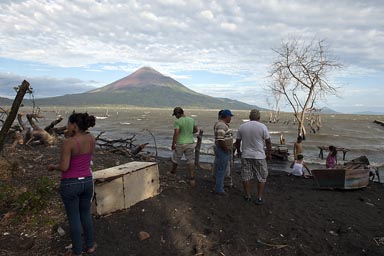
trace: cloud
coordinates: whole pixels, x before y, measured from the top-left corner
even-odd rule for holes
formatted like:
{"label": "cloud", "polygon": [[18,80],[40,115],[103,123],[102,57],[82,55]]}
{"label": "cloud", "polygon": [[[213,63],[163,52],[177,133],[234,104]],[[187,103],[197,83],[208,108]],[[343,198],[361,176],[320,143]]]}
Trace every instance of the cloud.
{"label": "cloud", "polygon": [[204,10],[200,12],[200,15],[206,19],[209,20],[213,20],[214,16],[213,13],[209,10]]}
{"label": "cloud", "polygon": [[[337,51],[350,57],[344,60],[367,64],[373,61],[381,67],[384,53],[381,46],[383,41],[382,21],[383,5],[379,1],[374,7],[356,0],[352,5],[349,1],[285,1],[239,2],[229,1],[214,2],[206,1],[98,1],[88,0],[69,2],[64,0],[50,1],[27,0],[25,1],[2,2],[0,6],[2,10],[0,36],[2,57],[37,61],[48,64],[60,66],[84,66],[101,62],[141,62],[152,61],[166,63],[174,63],[189,64],[190,68],[217,69],[213,63],[217,63],[218,69],[230,59],[232,65],[245,69],[249,64],[243,60],[263,61],[263,55],[266,51],[272,54],[270,48],[275,46],[288,35],[298,35],[310,38],[315,37],[328,38]],[[203,56],[199,53],[202,49],[210,53]]]}
{"label": "cloud", "polygon": [[[274,58],[273,49],[278,48],[282,40],[294,37],[298,37],[304,40],[325,39],[332,54],[347,67],[337,75],[335,80],[346,79],[357,76],[355,71],[362,75],[377,76],[382,77],[384,49],[384,20],[381,16],[384,12],[384,2],[356,0],[325,1],[293,0],[284,1],[274,0],[265,1],[229,0],[217,1],[187,0],[84,0],[78,1],[56,0],[3,0],[0,4],[1,11],[0,20],[0,58],[39,63],[56,67],[72,68],[76,67],[103,72],[124,71],[129,73],[141,66],[151,66],[163,73],[176,75],[181,72],[208,71],[217,74],[232,75],[237,82],[231,85],[236,89],[244,85],[261,87],[268,75],[268,69]],[[87,83],[80,79],[76,84],[84,89]],[[247,101],[252,99],[244,94]],[[195,85],[191,77],[191,86]],[[233,93],[237,96],[243,92]],[[1,71],[10,70],[4,67]]]}
{"label": "cloud", "polygon": [[30,84],[33,89],[34,97],[39,98],[54,96],[58,96],[66,94],[75,94],[85,92],[96,88],[97,87],[102,86],[95,81],[84,81],[77,79],[70,78],[62,79],[58,79],[46,77],[22,77],[18,75],[6,73],[0,73],[0,96],[4,97],[13,98],[15,97],[16,93],[13,88],[21,84],[23,80],[27,80]]}

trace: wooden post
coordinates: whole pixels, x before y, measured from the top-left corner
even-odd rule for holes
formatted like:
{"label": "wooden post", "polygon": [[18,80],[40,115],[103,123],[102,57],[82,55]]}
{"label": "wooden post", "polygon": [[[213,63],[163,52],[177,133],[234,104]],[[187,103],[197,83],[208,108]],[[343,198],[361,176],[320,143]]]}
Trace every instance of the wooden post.
{"label": "wooden post", "polygon": [[200,150],[202,141],[203,133],[203,129],[202,131],[200,128],[199,133],[197,136],[197,141],[195,149],[195,166],[199,166],[199,164]]}
{"label": "wooden post", "polygon": [[25,94],[29,89],[30,91],[30,83],[25,80],[24,80],[21,85],[14,100],[9,114],[4,123],[0,132],[0,152],[2,152],[6,136],[14,121],[17,115],[20,106],[23,100],[23,98]]}
{"label": "wooden post", "polygon": [[318,148],[320,149],[319,158],[323,159],[323,148],[319,146]]}

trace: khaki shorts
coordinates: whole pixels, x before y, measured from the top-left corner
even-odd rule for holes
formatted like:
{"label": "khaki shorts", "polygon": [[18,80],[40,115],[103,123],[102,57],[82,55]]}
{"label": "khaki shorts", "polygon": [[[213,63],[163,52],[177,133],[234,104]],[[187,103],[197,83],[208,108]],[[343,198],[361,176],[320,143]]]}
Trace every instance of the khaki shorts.
{"label": "khaki shorts", "polygon": [[265,159],[253,159],[243,158],[241,159],[242,163],[242,167],[241,176],[243,181],[247,181],[252,179],[256,176],[259,182],[266,182],[266,180],[268,176],[268,172],[267,163]]}
{"label": "khaki shorts", "polygon": [[178,164],[184,154],[188,164],[194,164],[194,154],[195,144],[193,143],[191,144],[176,144],[176,147],[173,153],[173,155],[171,159],[173,163]]}

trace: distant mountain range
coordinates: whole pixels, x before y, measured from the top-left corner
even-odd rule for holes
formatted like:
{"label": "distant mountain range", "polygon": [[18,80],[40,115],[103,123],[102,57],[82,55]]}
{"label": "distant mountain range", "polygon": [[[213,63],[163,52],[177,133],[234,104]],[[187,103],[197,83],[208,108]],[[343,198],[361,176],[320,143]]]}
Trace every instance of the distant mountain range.
{"label": "distant mountain range", "polygon": [[362,112],[358,112],[352,114],[363,115],[384,115],[384,112],[368,111],[364,111]]}
{"label": "distant mountain range", "polygon": [[[64,106],[105,105],[109,104],[114,105],[123,105],[147,107],[171,107],[180,106],[185,107],[208,108],[223,109],[221,108],[238,109],[244,109],[261,108],[238,101],[226,98],[217,98],[198,93],[188,88],[170,77],[162,75],[162,74],[150,67],[142,67],[130,75],[105,86],[83,93],[66,95],[62,96],[37,99],[35,101],[38,106]],[[27,99],[25,103],[27,106]]]}
{"label": "distant mountain range", "polygon": [[1,103],[0,105],[4,106],[8,106],[12,105],[13,101],[14,100],[10,99],[4,97],[0,97],[0,103]]}
{"label": "distant mountain range", "polygon": [[322,109],[321,107],[321,114],[343,114],[332,109],[327,107],[323,107]]}
{"label": "distant mountain range", "polygon": [[[364,111],[360,112],[356,112],[350,113],[348,114],[361,115],[384,115],[384,112],[367,111]],[[321,107],[321,113],[324,114],[347,114],[345,113],[338,112],[332,109],[327,107],[323,107],[322,109]]]}

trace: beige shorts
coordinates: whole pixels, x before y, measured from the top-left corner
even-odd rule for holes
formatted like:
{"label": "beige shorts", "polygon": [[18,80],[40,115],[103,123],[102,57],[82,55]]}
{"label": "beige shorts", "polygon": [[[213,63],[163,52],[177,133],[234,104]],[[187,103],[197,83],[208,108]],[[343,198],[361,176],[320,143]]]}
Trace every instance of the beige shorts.
{"label": "beige shorts", "polygon": [[247,181],[253,179],[255,176],[259,182],[266,182],[266,180],[268,176],[268,172],[267,163],[265,159],[257,160],[259,159],[252,159],[242,158],[242,169],[241,176],[243,181]]}
{"label": "beige shorts", "polygon": [[183,155],[184,155],[186,159],[188,164],[193,164],[194,162],[194,154],[195,144],[193,143],[191,144],[176,144],[176,147],[174,151],[171,159],[173,163],[178,164],[179,164],[180,161]]}

